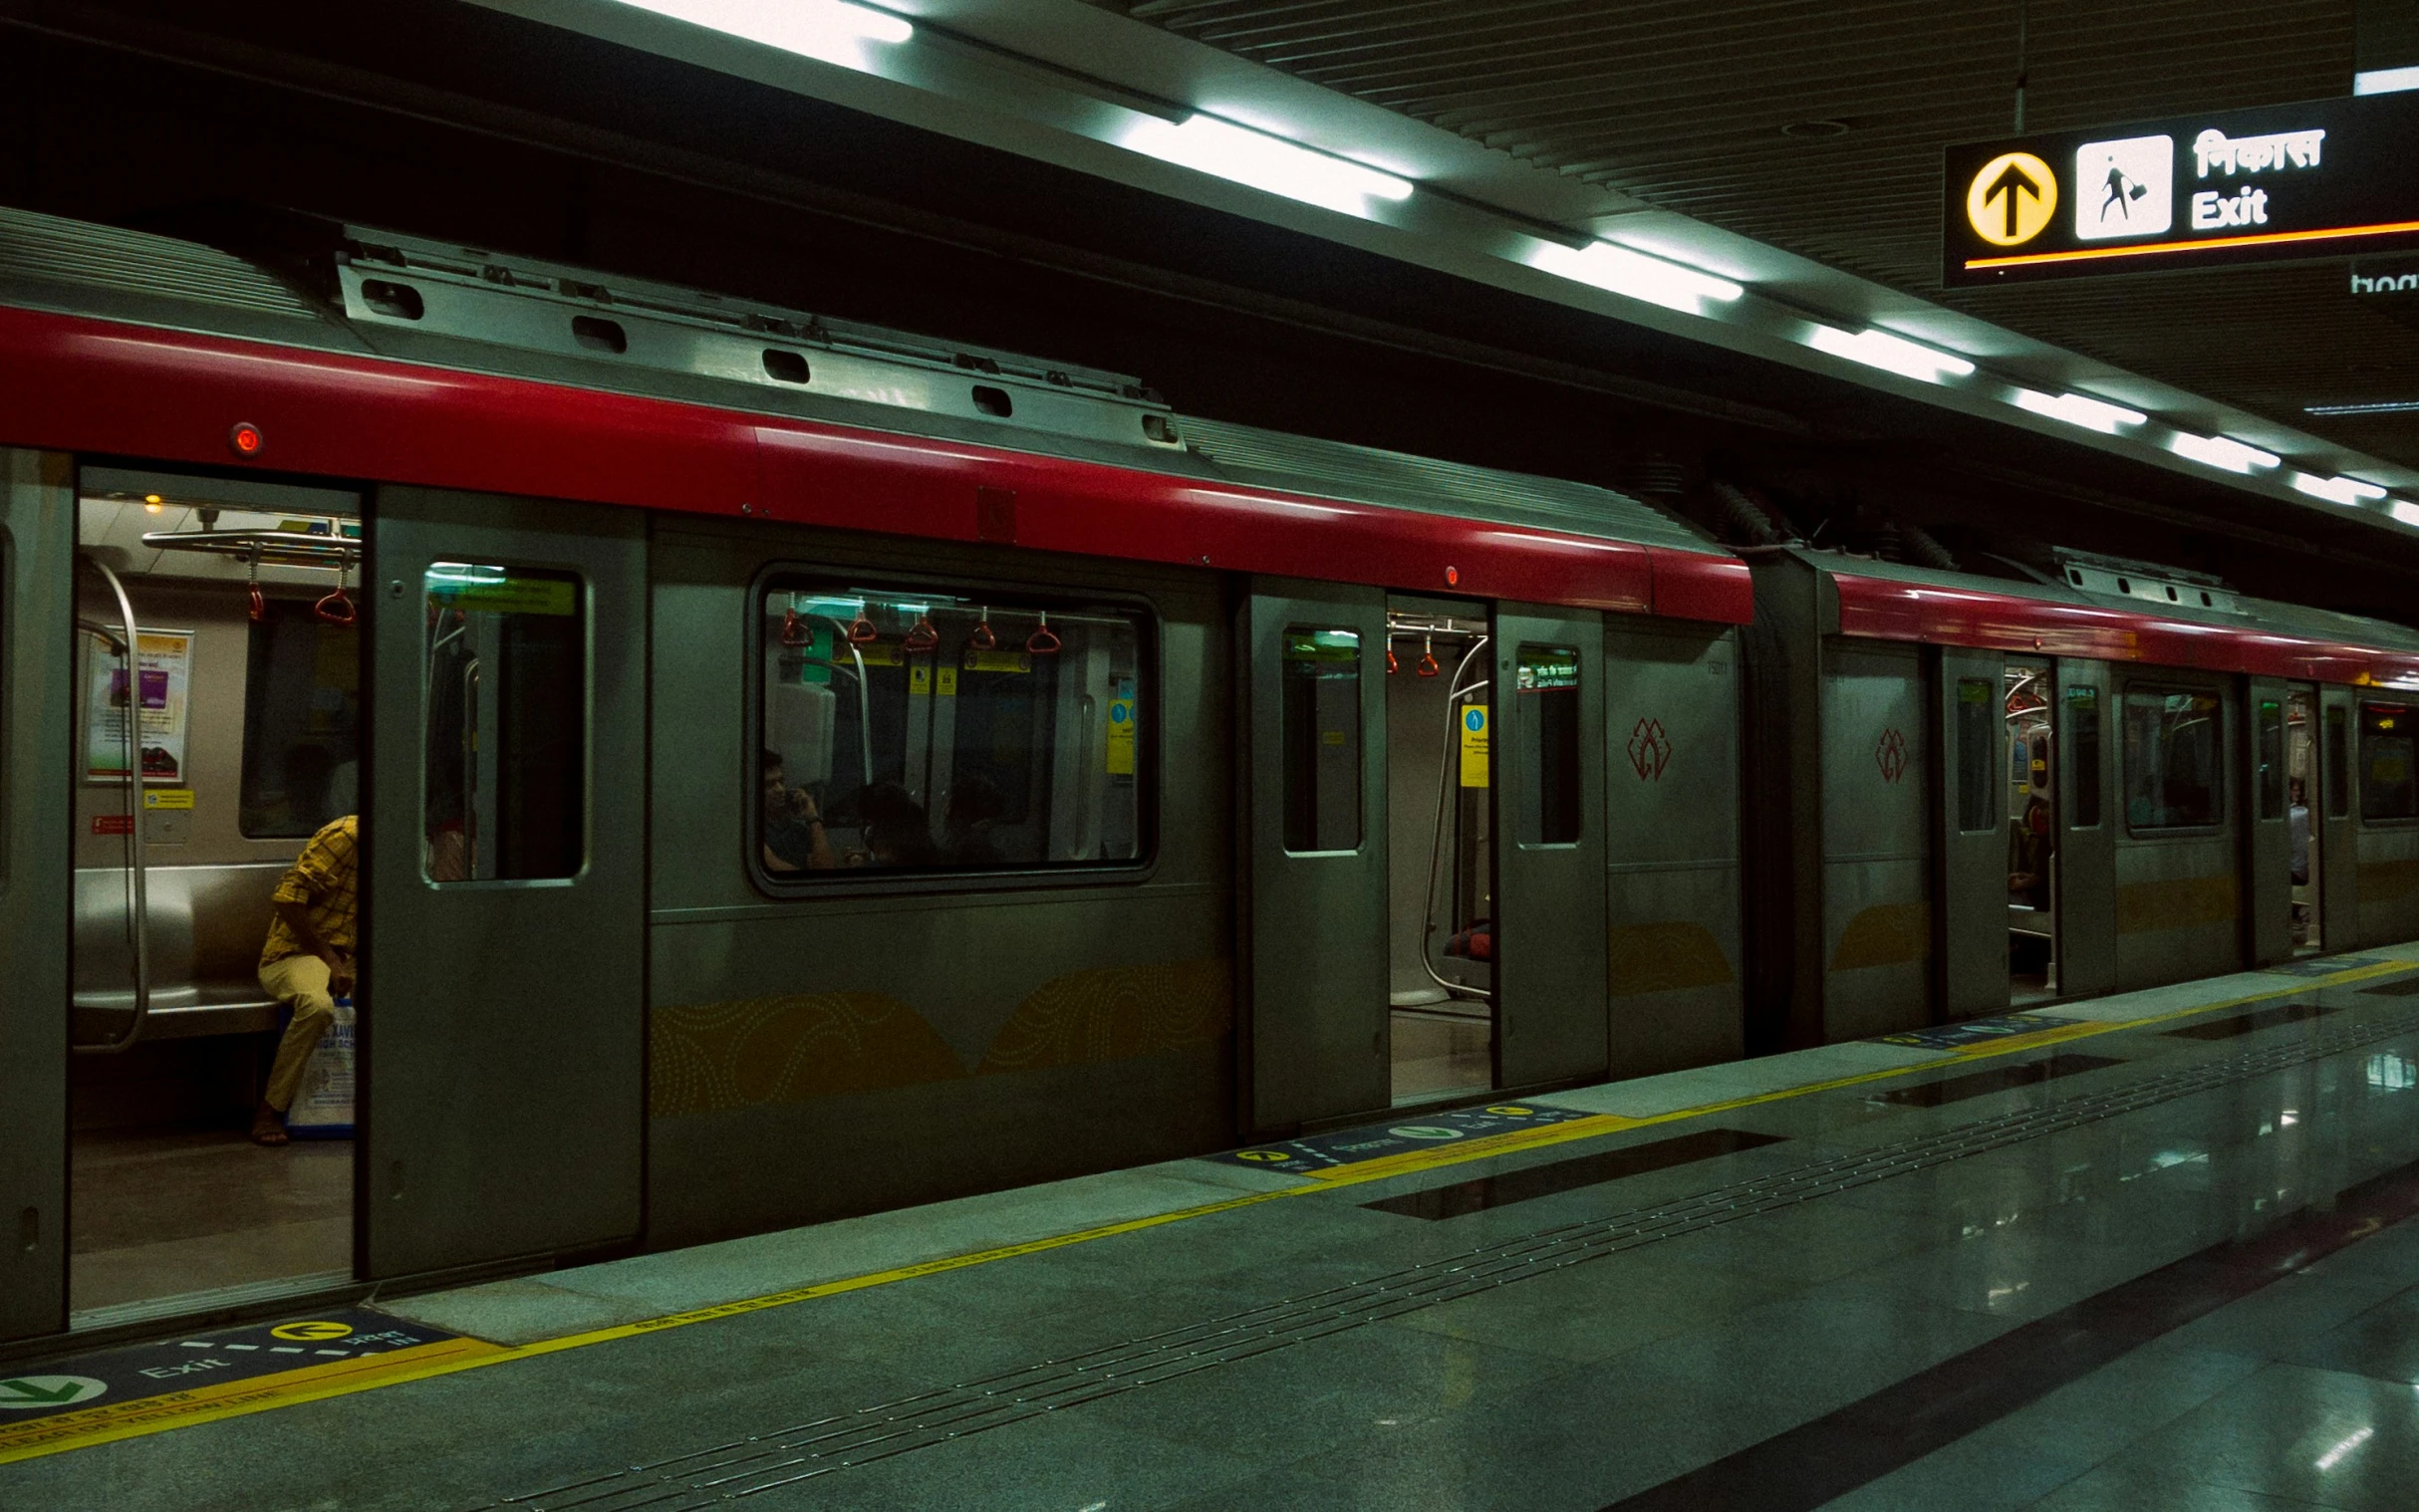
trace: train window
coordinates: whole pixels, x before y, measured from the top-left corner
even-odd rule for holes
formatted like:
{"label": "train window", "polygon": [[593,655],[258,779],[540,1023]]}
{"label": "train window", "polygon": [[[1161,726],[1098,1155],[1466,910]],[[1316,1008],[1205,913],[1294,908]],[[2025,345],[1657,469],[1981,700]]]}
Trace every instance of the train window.
{"label": "train window", "polygon": [[2065,694],[2065,733],[2073,767],[2068,791],[2070,829],[2096,830],[2101,822],[2101,724],[2100,691],[2096,686],[2080,685],[2068,687]]}
{"label": "train window", "polygon": [[423,874],[437,883],[570,878],[584,862],[587,816],[587,640],[583,584],[572,574],[493,564],[436,562],[423,578]]}
{"label": "train window", "polygon": [[1518,701],[1520,759],[1524,766],[1517,839],[1521,845],[1565,845],[1578,843],[1582,830],[1582,805],[1579,653],[1573,646],[1521,644],[1516,656],[1515,695]]}
{"label": "train window", "polygon": [[2264,821],[2285,818],[2285,726],[2283,707],[2281,700],[2261,700],[2256,707],[2257,764],[2256,776],[2260,815]]}
{"label": "train window", "polygon": [[1141,797],[1144,618],[1136,612],[1072,600],[854,587],[834,580],[783,578],[771,582],[760,600],[761,681],[754,863],[769,880],[806,882],[811,873],[855,870],[955,872],[1085,867],[1138,862],[1145,854]]}
{"label": "train window", "polygon": [[1966,678],[1958,680],[1956,695],[1957,779],[1959,830],[1967,834],[1999,829],[2003,822],[1999,797],[1999,772],[2003,717],[1990,680]]}
{"label": "train window", "polygon": [[1282,644],[1280,741],[1284,778],[1284,846],[1289,853],[1356,852],[1362,843],[1362,757],[1360,636],[1355,630],[1289,626]]}
{"label": "train window", "polygon": [[251,838],[305,838],[331,820],[359,811],[359,636],[354,625],[323,622],[308,602],[271,599],[264,604],[262,617],[250,624],[238,816],[240,833]]}
{"label": "train window", "polygon": [[2127,826],[2136,831],[2213,828],[2220,824],[2223,787],[2222,699],[2215,693],[2136,686],[2126,688],[2123,707],[2123,750]]}
{"label": "train window", "polygon": [[2348,710],[2340,705],[2330,705],[2324,710],[2325,810],[2329,818],[2341,819],[2348,816],[2350,797],[2350,740]]}
{"label": "train window", "polygon": [[2361,817],[2365,821],[2419,819],[2419,766],[2415,766],[2415,736],[2419,736],[2419,706],[2364,702],[2360,706]]}

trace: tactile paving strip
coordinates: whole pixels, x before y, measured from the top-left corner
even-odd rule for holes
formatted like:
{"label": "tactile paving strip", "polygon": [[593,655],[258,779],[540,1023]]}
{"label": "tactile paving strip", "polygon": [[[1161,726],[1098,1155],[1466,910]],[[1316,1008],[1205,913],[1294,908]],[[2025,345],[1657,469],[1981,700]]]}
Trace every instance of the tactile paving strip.
{"label": "tactile paving strip", "polygon": [[1685,1198],[1519,1235],[1376,1277],[939,1389],[808,1420],[664,1459],[500,1499],[495,1505],[545,1512],[682,1512],[758,1495],[829,1474],[1283,1349],[1602,1257],[1935,1166],[2329,1057],[2419,1029],[2419,1009],[2321,1030],[2290,1044],[2264,1047],[1888,1144],[1723,1185]]}

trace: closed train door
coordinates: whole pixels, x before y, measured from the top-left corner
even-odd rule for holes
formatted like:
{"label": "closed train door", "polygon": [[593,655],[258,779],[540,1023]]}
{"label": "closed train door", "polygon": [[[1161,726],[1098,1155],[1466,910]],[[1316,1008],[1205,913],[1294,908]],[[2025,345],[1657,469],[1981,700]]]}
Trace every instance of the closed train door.
{"label": "closed train door", "polygon": [[2007,1012],[2011,1002],[2009,896],[2008,747],[2004,713],[2005,659],[2000,652],[1944,647],[1940,652],[1937,748],[1941,753],[1941,780],[1938,785],[1939,926],[1940,1017],[1950,1020]]}
{"label": "closed train door", "polygon": [[644,1120],[645,520],[635,512],[390,487],[380,493],[372,529],[372,695],[375,802],[366,816],[362,1043],[371,1081],[363,1125],[364,1270],[372,1278],[586,1248],[634,1238],[641,1226]]}
{"label": "closed train door", "polygon": [[22,450],[0,450],[0,960],[8,963],[0,975],[0,1340],[55,1332],[66,1320],[67,1082],[62,1070],[68,1035],[70,812],[69,775],[72,748],[75,513],[70,458]]}
{"label": "closed train door", "polygon": [[1386,595],[1379,589],[1259,579],[1243,613],[1244,781],[1248,804],[1250,1086],[1246,1122],[1251,1130],[1273,1130],[1388,1107],[1391,1087],[1388,1046],[1388,857],[1385,720]]}
{"label": "closed train door", "polygon": [[1504,605],[1495,616],[1497,868],[1498,874],[1497,1055],[1499,1084],[1513,1088],[1601,1076],[1608,1064],[1603,617],[1598,613]]}

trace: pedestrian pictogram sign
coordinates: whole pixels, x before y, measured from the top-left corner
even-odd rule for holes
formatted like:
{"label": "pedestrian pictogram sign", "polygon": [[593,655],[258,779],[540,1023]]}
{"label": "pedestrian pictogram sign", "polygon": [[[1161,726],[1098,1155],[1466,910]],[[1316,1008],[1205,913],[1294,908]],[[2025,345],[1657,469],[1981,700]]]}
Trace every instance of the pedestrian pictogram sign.
{"label": "pedestrian pictogram sign", "polygon": [[2003,153],[1990,159],[1972,179],[1966,197],[1967,220],[1976,234],[1996,246],[2015,246],[2033,239],[2050,223],[2058,204],[2057,178],[2046,162],[2034,154],[2019,151]]}

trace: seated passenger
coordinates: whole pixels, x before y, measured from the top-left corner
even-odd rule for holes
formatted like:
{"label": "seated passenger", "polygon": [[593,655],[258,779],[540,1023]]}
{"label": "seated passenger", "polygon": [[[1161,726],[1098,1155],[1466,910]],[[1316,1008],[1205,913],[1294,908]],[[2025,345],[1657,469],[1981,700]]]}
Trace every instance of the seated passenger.
{"label": "seated passenger", "polygon": [[358,912],[358,817],[349,814],[326,825],[313,836],[272,893],[274,912],[259,966],[259,979],[270,996],[292,1010],[251,1128],[251,1139],[266,1146],[289,1142],[283,1120],[295,1097],[311,1054],[334,1019],[334,998],[353,993]]}
{"label": "seated passenger", "polygon": [[805,790],[787,786],[781,754],[766,748],[760,754],[762,793],[762,862],[767,872],[778,874],[831,869],[838,864],[815,801]]}
{"label": "seated passenger", "polygon": [[2049,907],[2049,874],[2055,845],[2049,805],[2036,794],[2028,799],[2021,817],[2012,822],[2009,865],[2011,900],[2037,910]]}
{"label": "seated passenger", "polygon": [[1003,862],[992,832],[1006,812],[1006,800],[996,783],[977,774],[955,783],[950,794],[946,825],[946,848],[949,861],[955,865],[989,867]]}
{"label": "seated passenger", "polygon": [[911,868],[937,866],[942,858],[931,835],[927,813],[900,784],[886,782],[869,785],[859,793],[856,806],[864,848],[864,859],[851,864],[890,868]]}

